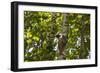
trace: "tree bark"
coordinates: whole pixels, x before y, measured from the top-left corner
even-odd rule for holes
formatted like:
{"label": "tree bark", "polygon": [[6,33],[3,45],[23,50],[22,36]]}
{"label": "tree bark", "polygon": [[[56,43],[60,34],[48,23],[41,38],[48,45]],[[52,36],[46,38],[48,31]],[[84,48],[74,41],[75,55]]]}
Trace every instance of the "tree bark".
{"label": "tree bark", "polygon": [[66,50],[68,46],[68,35],[69,25],[67,23],[67,14],[65,13],[63,14],[64,18],[63,16],[62,30],[62,34],[61,32],[62,36],[63,37],[59,39],[58,47],[59,49],[59,58],[57,58],[61,60],[66,59]]}
{"label": "tree bark", "polygon": [[84,43],[84,33],[86,26],[84,22],[84,16],[82,16],[81,22],[82,28],[80,30],[80,36],[81,40],[80,53],[79,58],[82,59],[84,59],[84,48],[85,50]]}
{"label": "tree bark", "polygon": [[56,23],[56,13],[54,12],[53,11],[52,16],[51,29],[51,34],[52,32],[54,38],[55,34],[54,36],[55,32],[56,31],[54,31],[56,27],[55,25]]}

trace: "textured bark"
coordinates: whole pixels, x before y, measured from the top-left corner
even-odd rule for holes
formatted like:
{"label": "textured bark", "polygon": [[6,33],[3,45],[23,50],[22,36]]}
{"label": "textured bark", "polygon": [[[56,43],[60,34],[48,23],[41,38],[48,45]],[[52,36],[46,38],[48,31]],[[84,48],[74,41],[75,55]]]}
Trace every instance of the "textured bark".
{"label": "textured bark", "polygon": [[58,59],[62,60],[66,58],[65,54],[66,56],[66,49],[68,46],[68,33],[69,27],[67,23],[67,14],[64,13],[63,16],[64,16],[62,26],[62,34],[61,32],[62,36],[63,37],[59,38],[58,46],[59,50],[59,58]]}
{"label": "textured bark", "polygon": [[51,28],[52,31],[51,32],[53,35],[54,38],[55,31],[54,31],[56,27],[55,25],[56,23],[56,13],[54,13],[56,12],[52,13],[52,17]]}
{"label": "textured bark", "polygon": [[82,27],[80,31],[81,43],[80,50],[80,54],[79,58],[82,59],[84,59],[84,49],[85,51],[84,42],[84,33],[86,26],[84,22],[84,21],[83,17],[84,18],[83,16],[81,21]]}

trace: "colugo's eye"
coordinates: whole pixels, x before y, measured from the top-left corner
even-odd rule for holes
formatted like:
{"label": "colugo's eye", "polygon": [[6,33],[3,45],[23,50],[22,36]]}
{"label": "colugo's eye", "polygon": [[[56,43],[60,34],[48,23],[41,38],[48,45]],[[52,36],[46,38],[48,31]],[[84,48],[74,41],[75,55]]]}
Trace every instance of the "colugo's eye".
{"label": "colugo's eye", "polygon": [[55,36],[58,38],[61,36],[59,34]]}

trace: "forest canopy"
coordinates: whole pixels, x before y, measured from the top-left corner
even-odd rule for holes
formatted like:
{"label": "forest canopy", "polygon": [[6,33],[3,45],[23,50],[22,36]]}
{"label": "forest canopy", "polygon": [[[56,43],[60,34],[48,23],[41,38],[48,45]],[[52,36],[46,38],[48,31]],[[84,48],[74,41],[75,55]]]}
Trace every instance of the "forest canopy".
{"label": "forest canopy", "polygon": [[42,61],[59,60],[66,60],[83,59],[89,59],[90,57],[90,14],[74,13],[68,13],[54,12],[50,12],[28,11],[24,11],[24,60],[25,62],[38,61]]}

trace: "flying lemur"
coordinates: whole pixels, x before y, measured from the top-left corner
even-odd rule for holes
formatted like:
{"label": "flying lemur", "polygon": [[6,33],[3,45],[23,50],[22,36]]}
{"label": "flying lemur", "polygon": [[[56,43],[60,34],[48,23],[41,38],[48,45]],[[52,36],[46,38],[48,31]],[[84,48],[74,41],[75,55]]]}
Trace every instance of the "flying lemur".
{"label": "flying lemur", "polygon": [[57,34],[56,36],[58,39],[58,46],[59,54],[62,55],[63,55],[63,53],[65,49],[67,41],[67,37],[63,34]]}

